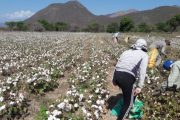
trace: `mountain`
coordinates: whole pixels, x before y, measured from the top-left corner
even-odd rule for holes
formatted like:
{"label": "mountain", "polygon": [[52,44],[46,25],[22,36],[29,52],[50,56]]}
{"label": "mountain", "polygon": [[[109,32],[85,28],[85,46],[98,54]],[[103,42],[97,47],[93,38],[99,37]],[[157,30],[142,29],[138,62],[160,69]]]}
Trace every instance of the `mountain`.
{"label": "mountain", "polygon": [[78,27],[83,28],[87,26],[87,24],[91,23],[92,22],[96,22],[100,24],[101,24],[102,21],[105,21],[102,23],[108,23],[110,19],[109,17],[105,16],[97,16],[88,11],[84,6],[77,1],[70,1],[66,3],[58,3],[52,4],[45,8],[41,10],[31,17],[29,19],[25,20],[26,23],[30,25],[37,24],[37,21],[40,20],[44,19],[48,21],[49,22],[53,23],[60,22],[65,22],[69,24],[74,27]]}
{"label": "mountain", "polygon": [[43,9],[39,11],[31,17],[25,20],[26,25],[27,24],[33,29],[37,26],[39,26],[38,20],[40,20],[44,19],[51,23],[62,22],[68,23],[71,27],[72,28],[78,27],[79,28],[83,28],[87,27],[87,25],[93,22],[106,26],[112,22],[119,22],[122,17],[127,16],[133,19],[136,25],[137,24],[144,22],[148,23],[149,24],[155,24],[159,22],[164,22],[171,18],[172,17],[177,14],[180,14],[180,7],[178,6],[164,6],[152,9],[153,10],[148,10],[140,11],[134,10],[122,11],[111,14],[98,16],[93,14],[85,7],[79,2],[77,1],[70,1],[66,3],[58,3],[52,4]]}
{"label": "mountain", "polygon": [[[159,22],[164,22],[168,20],[174,16],[175,15],[180,14],[180,7],[176,6],[160,6],[162,7],[153,8],[155,9],[142,11],[137,12],[124,15],[125,16],[131,17],[136,24],[138,24],[144,22],[148,24],[155,24]],[[122,17],[118,17],[115,19],[119,19]]]}
{"label": "mountain", "polygon": [[120,11],[110,14],[106,15],[109,17],[113,18],[125,15],[132,13],[138,12],[139,11],[134,9],[130,9],[125,11]]}

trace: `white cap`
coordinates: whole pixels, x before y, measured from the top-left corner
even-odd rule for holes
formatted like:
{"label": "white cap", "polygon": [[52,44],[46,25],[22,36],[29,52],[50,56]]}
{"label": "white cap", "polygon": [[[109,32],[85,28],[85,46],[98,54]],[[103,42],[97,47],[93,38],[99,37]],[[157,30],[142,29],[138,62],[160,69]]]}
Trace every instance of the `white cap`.
{"label": "white cap", "polygon": [[139,46],[143,46],[147,47],[147,43],[146,40],[142,39],[138,39],[135,44]]}
{"label": "white cap", "polygon": [[134,45],[133,44],[132,48],[137,49],[142,49],[147,50],[147,44],[146,40],[142,39],[138,39]]}

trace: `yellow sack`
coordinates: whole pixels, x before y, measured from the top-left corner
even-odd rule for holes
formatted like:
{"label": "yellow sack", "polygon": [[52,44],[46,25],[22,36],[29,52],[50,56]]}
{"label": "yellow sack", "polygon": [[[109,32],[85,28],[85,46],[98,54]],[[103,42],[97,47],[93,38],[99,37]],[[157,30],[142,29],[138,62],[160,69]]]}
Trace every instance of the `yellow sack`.
{"label": "yellow sack", "polygon": [[148,66],[149,68],[153,68],[156,67],[156,61],[159,54],[158,50],[156,48],[152,49],[149,53],[149,59]]}

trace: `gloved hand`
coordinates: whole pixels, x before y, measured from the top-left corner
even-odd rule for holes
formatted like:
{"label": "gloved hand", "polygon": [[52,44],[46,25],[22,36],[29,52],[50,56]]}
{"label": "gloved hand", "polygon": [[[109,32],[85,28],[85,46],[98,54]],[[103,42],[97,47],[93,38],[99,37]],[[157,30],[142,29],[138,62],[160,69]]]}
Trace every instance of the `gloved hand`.
{"label": "gloved hand", "polygon": [[134,96],[135,96],[140,93],[141,93],[141,88],[137,87],[138,88],[135,88],[134,92]]}

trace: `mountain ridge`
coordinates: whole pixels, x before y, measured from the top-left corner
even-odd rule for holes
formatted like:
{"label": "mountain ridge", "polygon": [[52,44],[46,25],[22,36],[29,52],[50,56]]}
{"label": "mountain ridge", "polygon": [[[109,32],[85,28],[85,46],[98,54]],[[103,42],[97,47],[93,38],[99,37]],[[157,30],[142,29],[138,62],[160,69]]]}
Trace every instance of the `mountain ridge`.
{"label": "mountain ridge", "polygon": [[[161,6],[150,10],[136,11],[135,9],[133,13],[133,11],[127,12],[123,15],[116,15],[115,14],[119,12],[116,12],[111,14],[105,15],[95,15],[92,13],[78,1],[68,1],[70,2],[62,3],[55,3],[51,4],[44,8],[39,11],[31,17],[25,20],[25,23],[32,27],[32,26],[36,26],[38,23],[39,25],[38,20],[40,20],[44,19],[51,23],[62,22],[68,23],[72,27],[84,28],[91,23],[97,23],[103,26],[105,26],[113,22],[119,22],[121,18],[126,16],[132,18],[136,25],[137,24],[144,22],[146,22],[148,24],[156,24],[156,23],[165,21],[169,19],[175,15],[180,13],[180,7],[178,6]],[[115,15],[115,16],[113,17],[109,15]]]}

